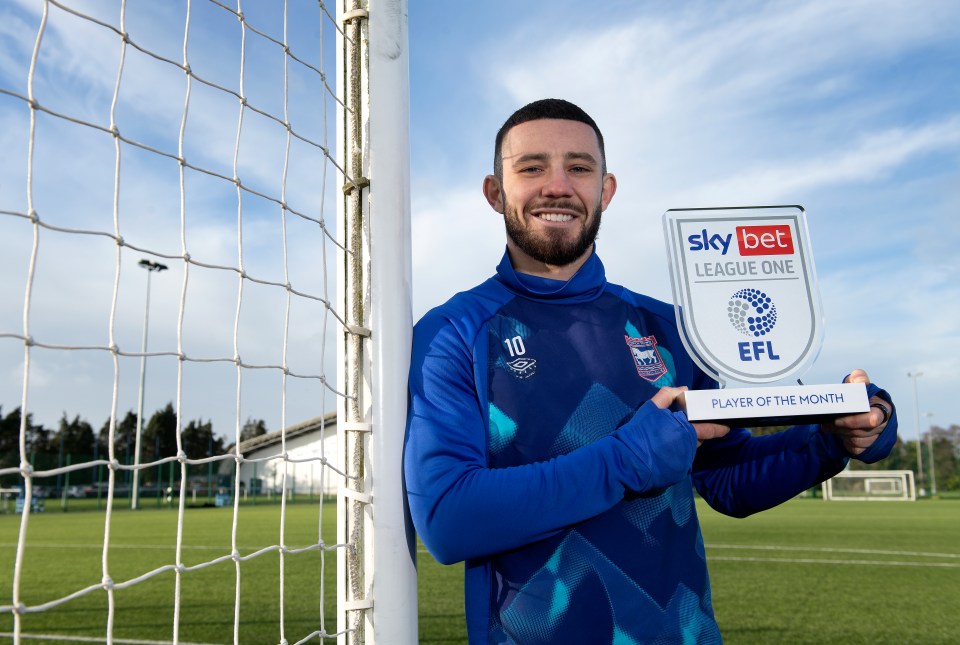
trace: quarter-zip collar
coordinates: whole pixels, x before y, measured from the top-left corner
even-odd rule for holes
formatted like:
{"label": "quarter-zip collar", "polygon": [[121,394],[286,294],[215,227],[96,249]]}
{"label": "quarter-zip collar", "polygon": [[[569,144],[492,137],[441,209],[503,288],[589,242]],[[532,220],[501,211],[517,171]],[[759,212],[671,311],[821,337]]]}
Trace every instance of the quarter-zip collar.
{"label": "quarter-zip collar", "polygon": [[606,284],[605,269],[597,254],[595,246],[593,252],[573,277],[566,281],[547,278],[516,272],[506,251],[497,269],[497,280],[509,290],[519,296],[534,300],[543,300],[557,303],[572,304],[592,301],[601,295]]}

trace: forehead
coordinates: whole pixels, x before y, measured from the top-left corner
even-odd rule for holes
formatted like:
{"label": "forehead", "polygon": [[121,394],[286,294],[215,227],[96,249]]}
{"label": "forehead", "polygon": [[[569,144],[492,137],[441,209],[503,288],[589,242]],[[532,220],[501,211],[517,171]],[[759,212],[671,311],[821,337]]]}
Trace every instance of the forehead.
{"label": "forehead", "polygon": [[530,154],[542,154],[564,156],[571,154],[588,154],[598,160],[601,156],[599,144],[596,133],[588,124],[577,121],[562,119],[540,119],[522,123],[515,126],[506,133],[501,148],[501,155],[504,160]]}

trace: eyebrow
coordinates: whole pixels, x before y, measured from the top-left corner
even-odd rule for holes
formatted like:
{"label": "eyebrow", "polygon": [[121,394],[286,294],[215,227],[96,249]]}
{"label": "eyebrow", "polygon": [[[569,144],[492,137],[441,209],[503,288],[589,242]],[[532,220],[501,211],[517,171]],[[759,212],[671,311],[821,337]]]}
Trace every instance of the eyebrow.
{"label": "eyebrow", "polygon": [[[546,153],[529,153],[518,156],[511,162],[515,165],[535,161],[544,162],[549,160],[550,155]],[[586,152],[569,152],[564,154],[564,161],[569,161],[578,160],[587,162],[594,165],[599,165],[597,159],[592,155]]]}

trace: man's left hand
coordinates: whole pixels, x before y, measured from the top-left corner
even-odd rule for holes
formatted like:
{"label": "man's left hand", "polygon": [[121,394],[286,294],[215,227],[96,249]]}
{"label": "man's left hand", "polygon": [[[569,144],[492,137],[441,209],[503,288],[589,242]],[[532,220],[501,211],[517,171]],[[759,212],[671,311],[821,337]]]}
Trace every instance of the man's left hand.
{"label": "man's left hand", "polygon": [[[862,413],[840,416],[821,425],[823,431],[837,435],[850,455],[857,456],[868,449],[882,432],[893,414],[893,404],[877,396],[872,396],[869,402],[871,406],[869,411]],[[853,371],[843,382],[870,384],[869,378],[865,371],[857,369]],[[875,405],[882,405],[884,410],[878,409]]]}

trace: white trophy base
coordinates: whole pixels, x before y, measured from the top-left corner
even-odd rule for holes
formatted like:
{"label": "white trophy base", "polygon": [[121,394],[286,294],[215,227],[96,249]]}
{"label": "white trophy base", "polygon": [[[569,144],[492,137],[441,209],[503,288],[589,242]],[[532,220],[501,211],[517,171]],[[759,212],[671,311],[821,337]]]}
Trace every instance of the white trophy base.
{"label": "white trophy base", "polygon": [[826,418],[869,411],[869,400],[866,393],[866,385],[862,383],[844,383],[829,385],[816,385],[764,386],[709,390],[692,390],[685,393],[686,416],[691,421],[751,420],[752,425],[786,425],[788,421],[797,420],[808,423],[816,423],[817,419],[797,419],[804,417]]}

